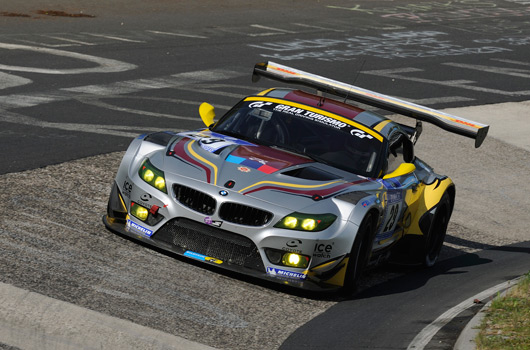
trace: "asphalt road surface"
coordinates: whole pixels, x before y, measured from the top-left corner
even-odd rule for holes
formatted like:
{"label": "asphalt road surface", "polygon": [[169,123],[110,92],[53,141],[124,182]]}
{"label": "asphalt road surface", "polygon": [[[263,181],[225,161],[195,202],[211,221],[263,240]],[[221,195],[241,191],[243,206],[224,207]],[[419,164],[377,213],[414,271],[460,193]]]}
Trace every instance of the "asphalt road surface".
{"label": "asphalt road surface", "polygon": [[[26,1],[22,3],[0,1],[0,145],[2,149],[0,223],[0,282],[217,348],[232,349],[310,348],[405,349],[421,330],[449,308],[487,288],[529,271],[528,194],[529,151],[528,138],[530,63],[529,1],[500,1],[264,1],[250,5],[241,1],[90,1]],[[492,124],[490,136],[478,150],[470,140],[427,126],[418,144],[417,155],[443,173],[450,175],[457,185],[457,201],[441,263],[432,270],[405,270],[386,267],[369,272],[362,282],[360,293],[350,298],[308,295],[213,270],[143,247],[106,231],[101,222],[114,173],[130,140],[138,134],[158,130],[185,130],[199,127],[198,105],[205,100],[215,105],[219,116],[244,95],[279,84],[262,80],[256,85],[249,82],[253,64],[267,59],[440,109],[455,108],[460,115]],[[463,325],[456,321],[437,334],[426,349],[449,349]],[[17,346],[1,339],[6,347]]]}

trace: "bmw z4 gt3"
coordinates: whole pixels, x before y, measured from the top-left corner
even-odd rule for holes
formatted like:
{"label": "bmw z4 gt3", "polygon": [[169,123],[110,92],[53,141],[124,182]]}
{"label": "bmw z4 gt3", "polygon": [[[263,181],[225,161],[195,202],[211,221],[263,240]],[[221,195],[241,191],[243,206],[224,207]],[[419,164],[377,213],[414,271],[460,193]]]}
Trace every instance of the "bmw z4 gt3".
{"label": "bmw z4 gt3", "polygon": [[[435,173],[432,168],[414,155],[414,145],[420,135],[422,121],[434,124],[448,131],[474,138],[477,148],[487,135],[488,126],[371,91],[271,62],[255,65],[253,78],[264,77],[318,89],[319,94],[284,88],[270,89],[243,99],[216,122],[213,106],[202,104],[199,111],[207,128],[186,132],[159,132],[141,136],[132,141],[121,163],[112,189],[104,222],[109,229],[177,254],[227,269],[300,288],[320,290],[353,288],[364,268],[372,262],[393,256],[430,266],[434,264],[441,250],[455,197],[455,186],[449,177]],[[416,119],[416,127],[405,126],[386,117],[322,95],[337,96],[375,106]]]}

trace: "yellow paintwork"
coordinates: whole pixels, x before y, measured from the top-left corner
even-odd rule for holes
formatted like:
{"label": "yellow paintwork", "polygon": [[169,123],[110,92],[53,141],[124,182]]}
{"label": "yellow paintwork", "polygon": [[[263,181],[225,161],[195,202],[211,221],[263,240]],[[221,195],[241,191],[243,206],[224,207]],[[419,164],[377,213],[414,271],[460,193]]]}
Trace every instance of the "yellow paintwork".
{"label": "yellow paintwork", "polygon": [[410,163],[403,163],[399,165],[399,167],[394,171],[384,176],[383,179],[393,178],[405,175],[414,172],[416,168],[414,164]]}
{"label": "yellow paintwork", "polygon": [[214,185],[218,184],[217,183],[218,170],[217,166],[199,155],[192,149],[192,145],[195,141],[196,140],[192,140],[192,141],[188,143],[188,150],[194,157],[202,162],[207,164],[213,168],[214,172]]}
{"label": "yellow paintwork", "polygon": [[407,210],[404,214],[403,218],[408,218],[410,215],[410,224],[405,229],[405,234],[423,235],[419,226],[419,221],[422,216],[436,205],[441,199],[441,198],[448,188],[454,184],[449,178],[440,181],[436,180],[433,184],[429,185],[420,184],[415,191],[407,191],[406,193],[405,200],[408,206]]}
{"label": "yellow paintwork", "polygon": [[388,119],[386,120],[385,120],[381,122],[373,128],[375,129],[373,130],[379,131],[377,132],[381,132],[381,131],[387,124],[391,122],[392,121]]}
{"label": "yellow paintwork", "polygon": [[213,124],[215,116],[215,112],[214,107],[210,104],[206,102],[204,102],[200,105],[199,109],[199,113],[204,124],[208,127],[212,124]]}
{"label": "yellow paintwork", "polygon": [[338,183],[344,183],[344,181],[340,181],[327,182],[329,183],[314,185],[304,185],[300,184],[288,183],[273,181],[261,181],[246,187],[237,192],[242,193],[248,189],[259,185],[265,184],[269,184],[282,186],[296,188],[319,188]]}

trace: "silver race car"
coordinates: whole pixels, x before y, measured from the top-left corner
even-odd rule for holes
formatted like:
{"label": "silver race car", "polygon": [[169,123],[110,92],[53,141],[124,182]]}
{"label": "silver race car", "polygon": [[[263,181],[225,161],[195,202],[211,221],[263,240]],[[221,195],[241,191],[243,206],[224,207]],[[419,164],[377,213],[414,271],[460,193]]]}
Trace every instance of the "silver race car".
{"label": "silver race car", "polygon": [[[413,154],[414,145],[420,134],[422,121],[434,124],[448,131],[475,139],[478,148],[486,137],[488,126],[371,91],[271,62],[255,64],[253,81],[263,77],[317,89],[317,94],[284,88],[269,89],[245,98],[216,122],[213,107],[205,102],[198,110],[207,128],[182,133],[160,132],[141,136],[132,141],[119,167],[103,221],[109,229],[168,251],[208,264],[288,285],[311,290],[353,289],[362,271],[369,265],[392,258],[430,266],[435,263],[443,244],[455,197],[455,186],[449,177],[439,174]],[[416,119],[416,127],[405,126],[380,115],[329,97],[330,95],[367,104]]]}

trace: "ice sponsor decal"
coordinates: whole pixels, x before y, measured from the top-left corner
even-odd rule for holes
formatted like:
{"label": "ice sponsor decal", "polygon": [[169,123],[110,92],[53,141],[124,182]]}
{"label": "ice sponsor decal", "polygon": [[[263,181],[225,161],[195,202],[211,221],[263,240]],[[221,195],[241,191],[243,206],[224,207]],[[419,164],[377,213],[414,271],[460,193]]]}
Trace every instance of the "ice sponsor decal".
{"label": "ice sponsor decal", "polygon": [[132,190],[133,190],[133,184],[131,180],[127,177],[126,178],[123,184],[122,191],[124,196],[130,198]]}
{"label": "ice sponsor decal", "polygon": [[224,261],[215,258],[206,256],[202,254],[191,251],[186,251],[183,255],[197,260],[211,262],[217,264],[222,264],[223,262]]}
{"label": "ice sponsor decal", "polygon": [[145,236],[150,237],[153,235],[153,231],[142,226],[136,223],[129,219],[127,219],[127,221],[125,229],[126,231],[134,233],[141,234]]}
{"label": "ice sponsor decal", "polygon": [[304,280],[307,278],[307,275],[303,273],[294,272],[280,269],[277,268],[267,267],[267,274],[274,276],[284,277],[293,279]]}
{"label": "ice sponsor decal", "polygon": [[330,243],[332,244],[319,243],[315,243],[313,254],[313,257],[320,258],[331,258],[331,253],[333,249],[334,242]]}

